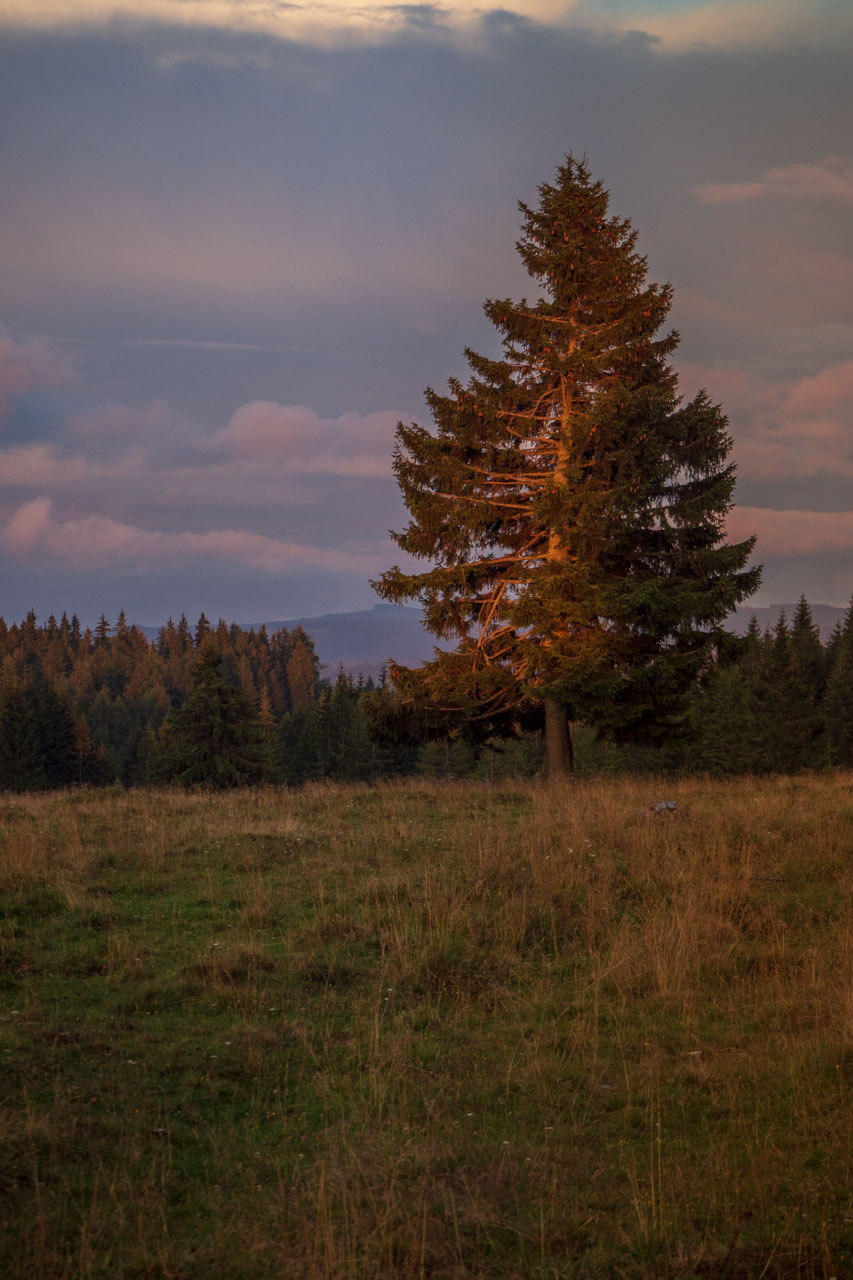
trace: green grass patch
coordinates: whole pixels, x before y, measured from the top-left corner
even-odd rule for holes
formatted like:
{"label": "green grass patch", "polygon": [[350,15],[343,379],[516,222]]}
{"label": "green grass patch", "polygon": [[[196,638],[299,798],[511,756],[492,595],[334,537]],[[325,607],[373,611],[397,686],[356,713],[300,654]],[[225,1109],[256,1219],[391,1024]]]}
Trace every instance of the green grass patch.
{"label": "green grass patch", "polygon": [[166,792],[33,796],[5,802],[0,851],[0,1275],[52,1277],[294,1277],[353,1280],[381,1277],[808,1278],[853,1275],[853,826],[849,774],[801,780],[667,785],[677,811],[655,816],[660,784],[627,779],[550,788],[541,784],[414,784],[241,792],[225,797]]}

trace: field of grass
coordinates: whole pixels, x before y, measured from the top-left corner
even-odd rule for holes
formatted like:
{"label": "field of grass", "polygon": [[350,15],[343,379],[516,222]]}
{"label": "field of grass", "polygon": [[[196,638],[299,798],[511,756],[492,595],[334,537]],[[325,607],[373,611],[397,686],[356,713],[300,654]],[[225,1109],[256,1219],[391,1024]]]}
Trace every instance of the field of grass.
{"label": "field of grass", "polygon": [[[337,1279],[491,1277],[851,1277],[853,1261],[853,774],[751,782],[428,783],[203,794],[91,792],[0,798],[0,1274],[7,1278],[136,1277]],[[661,799],[677,801],[674,814],[651,811]]]}

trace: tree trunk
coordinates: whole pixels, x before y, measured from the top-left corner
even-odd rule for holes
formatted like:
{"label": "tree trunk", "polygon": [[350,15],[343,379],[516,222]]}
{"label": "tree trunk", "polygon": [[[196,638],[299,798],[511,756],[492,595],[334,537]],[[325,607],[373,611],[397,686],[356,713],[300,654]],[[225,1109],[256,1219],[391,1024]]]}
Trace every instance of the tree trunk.
{"label": "tree trunk", "polygon": [[545,733],[548,764],[548,776],[553,779],[563,778],[574,779],[574,758],[567,704],[546,698],[545,702],[546,720]]}

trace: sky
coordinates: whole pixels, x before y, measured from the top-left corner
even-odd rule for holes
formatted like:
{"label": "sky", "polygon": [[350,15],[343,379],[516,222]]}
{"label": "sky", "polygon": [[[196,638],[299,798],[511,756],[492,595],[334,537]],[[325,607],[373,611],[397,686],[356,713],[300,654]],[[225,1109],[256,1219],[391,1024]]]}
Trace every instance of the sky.
{"label": "sky", "polygon": [[68,611],[91,623],[102,613],[154,625],[181,613],[250,621],[362,609],[377,602],[368,581],[401,559],[388,534],[407,522],[390,466],[396,421],[427,421],[423,390],[466,375],[465,346],[497,356],[500,345],[481,308],[486,298],[531,294],[516,253],[520,199],[532,204],[566,154],[583,155],[611,193],[611,211],[632,219],[653,280],[672,282],[680,346],[674,361],[685,397],[704,386],[729,417],[738,482],[728,531],[734,539],[756,534],[765,577],[754,604],[798,599],[845,605],[853,590],[853,4],[846,0],[508,0],[503,8],[465,0],[410,5],[351,0],[0,0],[0,607],[6,620]]}

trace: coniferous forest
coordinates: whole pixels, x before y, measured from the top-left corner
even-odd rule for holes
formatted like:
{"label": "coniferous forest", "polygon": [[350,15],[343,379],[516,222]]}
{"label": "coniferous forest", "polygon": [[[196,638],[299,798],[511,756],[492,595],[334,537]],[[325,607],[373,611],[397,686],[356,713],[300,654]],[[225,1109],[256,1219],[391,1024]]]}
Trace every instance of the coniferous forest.
{"label": "coniferous forest", "polygon": [[[113,626],[103,616],[94,630],[82,630],[76,617],[39,621],[33,613],[11,626],[0,618],[0,789],[20,792],[70,786],[183,784],[219,787],[260,783],[295,785],[322,779],[366,782],[401,774],[488,778],[539,773],[545,766],[543,734],[527,732],[508,739],[476,742],[461,735],[394,741],[381,712],[392,699],[390,685],[344,672],[324,679],[311,638],[302,630],[247,630],[220,620],[214,628],[203,613],[196,624],[168,622],[151,643],[121,613]],[[763,633],[754,619],[747,633],[718,650],[696,682],[685,718],[663,747],[643,747],[609,743],[583,724],[575,725],[578,773],[707,773],[717,776],[798,772],[805,769],[853,765],[853,605],[824,644],[804,597],[793,616]]]}

